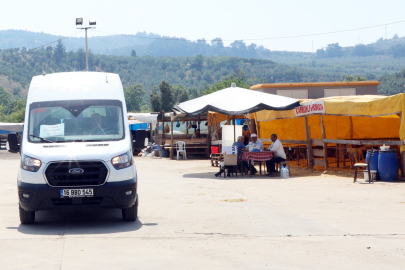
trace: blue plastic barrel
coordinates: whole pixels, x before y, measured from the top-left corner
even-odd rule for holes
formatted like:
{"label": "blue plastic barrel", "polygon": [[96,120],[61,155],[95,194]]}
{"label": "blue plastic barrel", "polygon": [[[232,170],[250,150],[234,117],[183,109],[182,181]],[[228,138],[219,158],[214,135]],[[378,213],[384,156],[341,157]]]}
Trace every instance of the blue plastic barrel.
{"label": "blue plastic barrel", "polygon": [[382,181],[396,181],[398,178],[398,171],[399,169],[398,164],[397,151],[394,149],[395,150],[379,151],[378,160],[378,173]]}
{"label": "blue plastic barrel", "polygon": [[[377,151],[375,151],[372,157],[369,166],[370,164],[370,170],[374,170],[377,171],[376,179],[379,180],[380,180],[379,174],[378,171],[378,162],[379,152]],[[369,158],[370,160],[371,150],[367,150],[366,159],[366,163],[368,163]]]}

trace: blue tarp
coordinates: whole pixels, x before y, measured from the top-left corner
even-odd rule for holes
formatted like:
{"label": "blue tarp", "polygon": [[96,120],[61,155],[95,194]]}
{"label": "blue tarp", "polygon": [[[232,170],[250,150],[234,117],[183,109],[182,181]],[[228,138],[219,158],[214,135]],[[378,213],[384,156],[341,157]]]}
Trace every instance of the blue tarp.
{"label": "blue tarp", "polygon": [[146,129],[147,129],[147,123],[141,123],[137,124],[129,125],[130,130]]}

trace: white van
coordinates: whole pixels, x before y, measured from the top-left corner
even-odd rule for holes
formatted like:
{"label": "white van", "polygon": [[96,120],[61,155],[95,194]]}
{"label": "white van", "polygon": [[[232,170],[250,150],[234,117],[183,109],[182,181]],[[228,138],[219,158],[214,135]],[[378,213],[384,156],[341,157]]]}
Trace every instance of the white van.
{"label": "white van", "polygon": [[127,111],[122,84],[118,74],[91,72],[71,72],[33,76],[28,93],[23,134],[21,142],[21,164],[18,174],[18,188],[20,220],[22,224],[35,223],[35,211],[69,208],[83,208],[94,207],[122,209],[123,220],[135,221],[137,217],[138,202],[137,187],[137,174],[132,155],[132,141],[127,118]]}

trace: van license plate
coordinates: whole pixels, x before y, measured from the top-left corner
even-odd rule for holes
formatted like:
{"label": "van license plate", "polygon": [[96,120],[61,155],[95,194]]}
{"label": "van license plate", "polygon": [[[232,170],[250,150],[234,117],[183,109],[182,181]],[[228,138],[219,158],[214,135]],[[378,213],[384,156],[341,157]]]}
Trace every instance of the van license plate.
{"label": "van license plate", "polygon": [[75,197],[93,197],[93,189],[61,189],[60,192],[60,196],[61,198],[68,197],[70,198]]}

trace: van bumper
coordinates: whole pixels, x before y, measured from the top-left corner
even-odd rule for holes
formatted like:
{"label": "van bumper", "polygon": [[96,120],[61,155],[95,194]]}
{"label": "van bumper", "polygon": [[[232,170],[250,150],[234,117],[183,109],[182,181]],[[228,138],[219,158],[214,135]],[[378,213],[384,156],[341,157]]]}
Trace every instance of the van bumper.
{"label": "van bumper", "polygon": [[[118,208],[122,209],[132,207],[135,203],[137,199],[137,182],[135,178],[129,180],[116,182],[108,182],[100,186],[63,187],[52,187],[46,184],[30,184],[18,181],[18,192],[19,202],[22,208],[27,211],[33,211],[50,210],[68,208]],[[60,193],[60,189],[86,189],[88,188],[93,189],[93,197],[79,198],[61,198]],[[125,192],[131,190],[134,192],[129,196],[125,195]],[[29,194],[29,199],[25,198],[22,194]]]}

